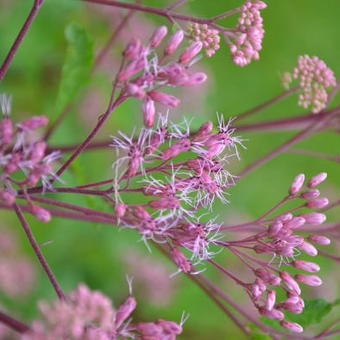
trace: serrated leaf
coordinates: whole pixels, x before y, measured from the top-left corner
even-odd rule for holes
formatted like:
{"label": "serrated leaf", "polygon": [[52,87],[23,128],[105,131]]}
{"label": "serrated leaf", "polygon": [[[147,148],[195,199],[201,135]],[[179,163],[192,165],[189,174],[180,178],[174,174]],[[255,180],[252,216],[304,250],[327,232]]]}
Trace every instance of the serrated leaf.
{"label": "serrated leaf", "polygon": [[338,304],[336,300],[334,303],[330,303],[322,298],[318,298],[314,299],[305,300],[305,307],[303,313],[299,314],[295,314],[287,313],[287,319],[298,323],[304,327],[321,322],[324,317],[329,314],[334,306]]}
{"label": "serrated leaf", "polygon": [[81,88],[88,82],[93,60],[93,45],[84,29],[79,25],[75,23],[72,23],[65,28],[65,35],[68,45],[65,61],[63,66],[58,96],[56,101],[55,114],[60,114],[63,109],[75,98]]}

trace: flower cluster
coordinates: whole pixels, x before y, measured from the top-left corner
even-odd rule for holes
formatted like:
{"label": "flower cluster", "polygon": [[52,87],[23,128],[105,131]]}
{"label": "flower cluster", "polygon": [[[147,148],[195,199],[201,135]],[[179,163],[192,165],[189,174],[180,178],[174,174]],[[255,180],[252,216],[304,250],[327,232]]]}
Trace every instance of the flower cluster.
{"label": "flower cluster", "polygon": [[22,340],[49,340],[62,339],[85,340],[115,340],[121,337],[135,339],[175,340],[177,335],[182,332],[182,324],[178,324],[174,322],[161,319],[151,322],[140,322],[135,324],[130,322],[129,318],[136,307],[137,303],[134,297],[130,295],[117,309],[114,309],[110,299],[97,291],[92,291],[84,285],[80,284],[75,291],[71,292],[66,301],[58,300],[52,303],[40,303],[40,311],[43,319],[33,322],[31,331],[22,335]]}
{"label": "flower cluster", "polygon": [[[39,128],[44,127],[48,124],[48,118],[45,116],[33,116],[16,124],[11,120],[10,116],[11,98],[3,93],[0,97],[1,106],[4,117],[0,122],[0,140],[1,144],[0,151],[0,180],[1,184],[0,193],[0,200],[8,205],[12,205],[15,201],[18,189],[21,190],[34,186],[40,181],[44,187],[49,187],[49,182],[50,178],[55,178],[52,165],[53,161],[60,156],[58,152],[47,153],[47,144],[43,141],[34,139],[34,135]],[[41,220],[47,223],[50,219],[50,214],[44,209],[30,202],[31,213]]]}
{"label": "flower cluster", "polygon": [[307,55],[299,56],[297,65],[294,69],[293,74],[293,78],[299,80],[299,84],[301,91],[298,104],[305,108],[311,107],[313,113],[319,113],[326,106],[328,99],[327,89],[336,85],[336,80],[333,71],[326,65],[324,61],[315,56],[311,57]]}
{"label": "flower cluster", "polygon": [[[295,332],[303,332],[302,327],[298,324],[284,320],[285,316],[283,311],[288,311],[292,313],[302,313],[305,304],[301,296],[300,283],[311,286],[318,286],[322,284],[322,280],[314,273],[319,271],[320,267],[315,263],[296,258],[303,252],[310,256],[315,256],[319,253],[312,243],[320,245],[328,245],[331,241],[326,237],[318,234],[312,234],[305,236],[295,232],[308,232],[302,227],[321,225],[326,219],[325,215],[321,213],[312,211],[294,214],[296,210],[301,208],[314,209],[324,208],[328,203],[328,198],[318,198],[320,192],[315,187],[321,183],[326,177],[326,173],[319,173],[308,182],[306,190],[302,191],[305,178],[303,174],[298,175],[293,182],[289,190],[289,195],[285,200],[301,199],[305,202],[298,207],[276,217],[268,220],[265,230],[236,243],[236,246],[245,245],[251,248],[258,254],[269,254],[273,256],[270,263],[254,259],[255,264],[261,264],[261,267],[250,267],[256,276],[255,282],[244,285],[251,299],[261,314],[269,318],[279,320],[282,326]],[[286,271],[275,267],[276,262],[280,268],[283,265],[293,267],[311,274],[300,273],[293,276]],[[287,297],[284,301],[277,302],[275,289],[280,286],[286,291]]]}
{"label": "flower cluster", "polygon": [[[115,162],[113,166],[115,170],[115,181],[114,188],[116,204],[115,211],[122,225],[134,227],[140,232],[145,240],[150,238],[155,241],[167,244],[179,269],[185,272],[191,272],[191,264],[176,247],[182,247],[190,251],[193,259],[200,261],[208,259],[212,254],[208,249],[218,238],[219,225],[213,222],[203,223],[194,214],[203,207],[209,212],[216,198],[227,204],[226,191],[234,183],[233,177],[225,168],[225,164],[231,156],[237,154],[237,144],[241,143],[240,139],[233,135],[234,130],[230,128],[229,123],[225,123],[222,116],[219,120],[218,130],[214,132],[212,122],[204,123],[196,132],[192,133],[187,123],[180,125],[168,123],[166,119],[161,117],[155,129],[142,130],[137,138],[123,136],[113,138],[113,145],[121,156]],[[119,196],[127,192],[139,192],[151,198],[146,204],[125,204]],[[130,185],[135,177],[142,183],[142,187]],[[150,163],[150,167],[145,166]]]}
{"label": "flower cluster", "polygon": [[240,66],[244,66],[250,63],[254,59],[259,59],[259,52],[262,48],[262,42],[264,34],[263,24],[263,20],[261,16],[260,10],[266,8],[266,4],[262,1],[258,0],[247,0],[242,6],[240,15],[237,27],[236,25],[234,36],[229,43],[232,59],[234,63]]}
{"label": "flower cluster", "polygon": [[210,27],[206,24],[202,24],[194,23],[189,25],[189,37],[194,41],[200,41],[202,44],[204,49],[207,56],[210,57],[220,48],[220,38],[218,30],[209,28]]}
{"label": "flower cluster", "polygon": [[9,230],[1,225],[0,232],[0,291],[4,294],[10,297],[19,297],[28,293],[33,287],[35,279],[35,269],[31,261],[23,255],[17,245],[17,237]]}
{"label": "flower cluster", "polygon": [[155,101],[167,107],[177,107],[181,101],[175,96],[159,91],[161,87],[189,86],[196,85],[203,83],[207,77],[205,73],[201,72],[190,73],[188,70],[201,50],[203,45],[200,41],[194,42],[185,49],[182,52],[175,61],[168,61],[168,57],[173,55],[181,44],[184,37],[184,32],[180,30],[174,33],[168,40],[161,56],[156,53],[155,49],[160,45],[167,34],[167,30],[166,26],[162,26],[156,29],[149,41],[144,47],[138,39],[132,39],[128,44],[123,53],[124,59],[128,61],[123,67],[118,76],[119,85],[126,95],[142,100],[142,109],[145,127],[152,127],[155,119]]}

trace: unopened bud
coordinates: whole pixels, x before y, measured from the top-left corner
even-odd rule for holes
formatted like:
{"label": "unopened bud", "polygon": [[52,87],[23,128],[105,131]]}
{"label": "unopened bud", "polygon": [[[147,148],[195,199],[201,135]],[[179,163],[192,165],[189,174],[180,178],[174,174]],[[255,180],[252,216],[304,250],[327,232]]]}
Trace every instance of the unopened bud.
{"label": "unopened bud", "polygon": [[316,186],[323,182],[327,177],[327,173],[326,172],[322,172],[312,177],[311,179],[308,183],[308,187],[310,187],[311,188]]}
{"label": "unopened bud", "polygon": [[294,195],[301,190],[302,187],[304,183],[305,177],[305,175],[303,174],[298,174],[300,175],[296,176],[292,183],[291,187],[290,185],[289,193],[290,195]]}
{"label": "unopened bud", "polygon": [[181,43],[184,37],[184,33],[183,30],[179,30],[176,32],[170,37],[168,42],[165,48],[164,53],[166,55],[170,55],[175,52],[178,47]]}
{"label": "unopened bud", "polygon": [[144,121],[144,125],[149,128],[153,126],[154,122],[155,114],[155,106],[154,101],[148,98],[147,98],[143,101],[142,108]]}
{"label": "unopened bud", "polygon": [[167,34],[168,31],[166,26],[159,26],[154,32],[151,38],[150,39],[150,46],[153,48],[157,47],[162,41]]}
{"label": "unopened bud", "polygon": [[182,63],[186,63],[193,59],[201,50],[203,46],[202,42],[198,41],[195,41],[197,42],[193,42],[188,48],[186,48],[179,58],[179,62]]}

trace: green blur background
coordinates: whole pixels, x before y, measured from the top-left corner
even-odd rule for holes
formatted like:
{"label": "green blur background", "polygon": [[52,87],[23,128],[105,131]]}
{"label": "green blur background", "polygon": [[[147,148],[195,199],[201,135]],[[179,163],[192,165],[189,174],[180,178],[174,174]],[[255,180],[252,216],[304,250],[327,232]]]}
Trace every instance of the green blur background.
{"label": "green blur background", "polygon": [[[216,112],[232,117],[282,92],[280,74],[293,68],[299,55],[306,54],[320,56],[340,77],[340,2],[336,0],[321,1],[317,0],[267,0],[268,8],[262,11],[266,32],[260,59],[243,68],[238,67],[231,62],[228,49],[223,43],[221,49],[210,59],[205,58],[196,68],[203,68],[209,75],[208,83],[185,100],[181,114],[174,112],[174,120],[179,120],[181,115],[194,118],[193,127],[208,119],[216,121]],[[13,118],[18,119],[37,114],[45,114],[53,121],[69,101],[60,94],[60,81],[63,76],[62,70],[68,48],[65,29],[73,22],[82,32],[86,31],[83,63],[91,63],[90,46],[95,54],[108,39],[124,10],[114,12],[110,7],[90,5],[76,0],[46,0],[40,12],[20,48],[5,78],[0,85],[0,92],[13,94]],[[176,268],[154,249],[151,255],[133,230],[122,230],[104,225],[55,218],[48,224],[43,224],[28,216],[35,234],[39,242],[53,241],[42,249],[64,290],[71,291],[80,281],[110,296],[116,305],[120,304],[128,293],[125,275],[135,275],[122,259],[130,252],[138,252],[139,256],[159,261],[172,273]],[[240,181],[230,191],[230,204],[226,206],[216,204],[215,210],[220,220],[228,224],[239,223],[254,219],[282,198],[295,175],[303,172],[309,177],[321,171],[329,172],[328,180],[322,187],[323,193],[333,200],[339,199],[340,193],[339,163],[287,152],[257,169]],[[243,335],[207,297],[191,282],[181,274],[172,279],[174,288],[169,301],[150,302],[135,278],[135,295],[139,304],[134,316],[134,320],[153,320],[160,317],[179,321],[183,310],[191,314],[179,339],[245,339]],[[134,28],[145,41],[156,24],[169,24],[165,19],[139,13],[133,17],[123,39],[119,39],[102,66],[83,82],[71,100],[72,109],[51,140],[50,145],[65,145],[82,141],[107,103],[112,79],[117,68],[119,54]],[[89,182],[110,178],[114,154],[111,150],[87,152],[80,156],[63,178],[67,185],[79,185]],[[293,135],[295,131],[238,132],[244,138],[247,149],[241,151],[241,161],[231,161],[230,171],[235,174],[245,166],[274,148]],[[32,1],[12,0],[0,0],[0,62],[4,58],[28,13]],[[54,292],[37,264],[38,277],[34,291],[28,296],[17,301],[0,295],[0,302],[13,314],[26,321],[37,318],[36,300],[54,298]],[[115,134],[118,129],[128,132],[135,126],[142,125],[138,102],[132,100],[114,112],[98,139]],[[337,264],[317,258],[322,265],[321,275],[326,283],[321,289],[305,290],[306,297],[323,297],[331,302],[339,297],[339,270]],[[239,6],[240,0],[222,1],[192,0],[178,10],[197,16],[208,17]],[[251,122],[297,115],[305,112],[296,105],[298,96],[294,95],[246,120]],[[332,154],[340,154],[340,135],[333,132],[326,132],[299,143],[297,147]],[[245,293],[231,282],[208,270],[208,275],[245,307],[249,305]],[[97,209],[109,210],[98,198],[48,194],[49,196]],[[0,224],[12,229],[16,228],[28,257],[33,255],[12,213],[0,212]],[[243,271],[236,260],[225,251],[220,256],[221,262],[242,275]],[[329,222],[340,218],[340,210],[338,206],[327,213]],[[170,1],[144,0],[144,4],[162,7]],[[234,25],[238,15],[222,21],[228,28]],[[313,324],[309,329],[312,333],[321,327]],[[330,105],[340,103],[337,95]],[[333,317],[339,316],[339,309],[334,309]]]}

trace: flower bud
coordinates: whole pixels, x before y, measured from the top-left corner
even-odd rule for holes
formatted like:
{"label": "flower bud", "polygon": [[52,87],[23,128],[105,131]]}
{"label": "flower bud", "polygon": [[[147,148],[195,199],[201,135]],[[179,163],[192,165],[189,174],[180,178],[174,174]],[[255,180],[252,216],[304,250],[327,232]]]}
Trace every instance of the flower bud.
{"label": "flower bud", "polygon": [[182,63],[186,63],[193,59],[201,50],[203,46],[202,42],[198,41],[194,42],[190,45],[190,46],[186,48],[179,58],[179,62]]}
{"label": "flower bud", "polygon": [[175,52],[178,47],[181,43],[184,37],[184,31],[182,30],[178,30],[170,37],[168,42],[165,48],[164,53],[166,55],[170,55]]}
{"label": "flower bud", "polygon": [[303,327],[297,323],[287,321],[283,320],[280,323],[281,326],[293,332],[300,333],[304,332],[303,331]]}
{"label": "flower bud", "polygon": [[154,123],[155,111],[155,106],[154,101],[148,98],[147,98],[143,101],[142,108],[144,121],[144,125],[147,127],[151,128],[152,127]]}
{"label": "flower bud", "polygon": [[188,77],[184,77],[181,79],[179,79],[177,85],[184,86],[192,86],[199,85],[206,81],[207,79],[207,75],[203,72],[198,72],[191,75],[186,76]]}
{"label": "flower bud", "polygon": [[309,200],[309,199],[313,199],[317,198],[320,194],[320,191],[317,189],[312,189],[308,190],[304,192],[300,195],[301,198]]}
{"label": "flower bud", "polygon": [[166,26],[159,26],[154,32],[151,38],[150,39],[150,47],[154,48],[158,46],[162,41],[167,34],[168,31]]}
{"label": "flower bud", "polygon": [[304,270],[308,272],[318,272],[320,269],[319,265],[315,263],[302,260],[295,260],[294,262],[293,260],[293,265],[295,268]]}
{"label": "flower bud", "polygon": [[301,290],[297,282],[286,272],[280,272],[280,276],[283,281],[283,282],[285,286],[288,290],[293,291],[297,294],[299,295],[301,294]]}
{"label": "flower bud", "polygon": [[312,208],[320,209],[325,207],[329,204],[329,200],[325,197],[320,197],[322,198],[316,198],[309,201],[306,204],[307,207]]}
{"label": "flower bud", "polygon": [[11,205],[15,202],[15,194],[11,192],[3,190],[0,190],[0,200],[6,204]]}
{"label": "flower bud", "polygon": [[273,290],[268,290],[267,292],[267,296],[265,304],[267,310],[269,310],[269,311],[273,309],[275,304],[276,298],[276,292]]}
{"label": "flower bud", "polygon": [[307,254],[311,256],[316,256],[318,253],[317,249],[312,245],[309,243],[305,241],[300,245],[299,244],[298,248],[303,251]]}
{"label": "flower bud", "polygon": [[123,203],[117,203],[115,207],[115,212],[118,218],[123,217],[125,215],[126,211],[127,205]]}
{"label": "flower bud", "polygon": [[323,182],[327,177],[327,173],[326,172],[322,172],[312,177],[311,179],[308,183],[308,187],[310,187],[311,188],[316,186]]}
{"label": "flower bud", "polygon": [[308,235],[308,240],[314,243],[322,245],[329,245],[331,242],[332,241],[328,238],[324,236],[320,235],[310,235],[309,237]]}
{"label": "flower bud", "polygon": [[50,221],[51,220],[51,216],[48,210],[45,209],[39,206],[32,204],[31,207],[31,211],[34,216],[39,220],[46,223]]}
{"label": "flower bud", "polygon": [[136,307],[137,303],[134,297],[130,296],[129,296],[124,303],[120,306],[116,312],[115,317],[115,326],[116,328],[120,327],[125,320],[129,317]]}
{"label": "flower bud", "polygon": [[317,225],[321,224],[326,220],[326,216],[324,214],[315,212],[313,212],[309,213],[301,214],[300,217],[303,217],[306,221],[307,224]]}
{"label": "flower bud", "polygon": [[313,287],[320,286],[322,283],[322,281],[318,276],[314,275],[296,274],[295,277],[296,280],[310,286],[315,286]]}
{"label": "flower bud", "polygon": [[305,175],[303,174],[298,174],[300,175],[296,176],[292,183],[290,187],[289,192],[290,195],[294,195],[301,190],[302,187],[304,183],[305,177]]}
{"label": "flower bud", "polygon": [[297,229],[305,224],[306,220],[302,217],[293,217],[290,221],[285,224],[285,227],[288,229]]}
{"label": "flower bud", "polygon": [[123,53],[123,56],[130,59],[135,59],[139,54],[141,46],[140,40],[133,37],[127,45]]}
{"label": "flower bud", "polygon": [[7,117],[4,118],[4,119],[0,121],[0,133],[1,143],[4,145],[9,144],[13,136],[13,124],[11,120]]}
{"label": "flower bud", "polygon": [[171,251],[171,255],[172,259],[179,268],[180,269],[185,273],[189,273],[191,270],[191,265],[189,261],[177,248],[173,248]]}
{"label": "flower bud", "polygon": [[41,127],[47,126],[47,125],[49,121],[47,117],[42,115],[40,116],[33,116],[26,120],[18,124],[19,127],[24,130],[33,130],[37,129]]}
{"label": "flower bud", "polygon": [[166,93],[155,91],[151,91],[147,93],[148,95],[153,101],[158,102],[166,106],[175,107],[179,105],[180,101],[177,97],[170,95]]}
{"label": "flower bud", "polygon": [[126,87],[127,93],[131,96],[140,99],[144,99],[146,94],[142,87],[139,86],[133,83],[128,83]]}

